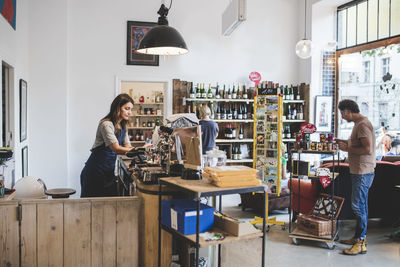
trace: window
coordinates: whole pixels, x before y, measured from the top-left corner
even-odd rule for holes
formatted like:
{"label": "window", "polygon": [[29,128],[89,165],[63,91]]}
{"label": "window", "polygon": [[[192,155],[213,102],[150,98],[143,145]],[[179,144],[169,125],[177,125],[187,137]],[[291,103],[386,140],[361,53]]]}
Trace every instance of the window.
{"label": "window", "polygon": [[342,49],[380,40],[392,37],[400,36],[400,0],[355,0],[338,7],[337,12],[337,37],[338,49]]}
{"label": "window", "polygon": [[369,83],[370,81],[370,61],[364,61],[363,63],[363,67],[364,83]]}
{"label": "window", "polygon": [[390,58],[383,58],[382,61],[382,76],[387,75],[385,74],[390,73]]}

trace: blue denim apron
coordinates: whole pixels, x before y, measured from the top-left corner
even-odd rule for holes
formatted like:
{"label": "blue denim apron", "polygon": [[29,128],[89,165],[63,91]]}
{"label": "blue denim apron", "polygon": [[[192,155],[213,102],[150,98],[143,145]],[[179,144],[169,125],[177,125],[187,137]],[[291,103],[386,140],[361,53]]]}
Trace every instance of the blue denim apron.
{"label": "blue denim apron", "polygon": [[[114,174],[116,158],[116,153],[112,151],[108,146],[103,145],[92,149],[91,154],[84,167],[81,173],[81,197],[96,197],[117,196],[116,179]],[[126,132],[126,130],[121,130],[119,135],[117,139],[120,146],[122,146]]]}

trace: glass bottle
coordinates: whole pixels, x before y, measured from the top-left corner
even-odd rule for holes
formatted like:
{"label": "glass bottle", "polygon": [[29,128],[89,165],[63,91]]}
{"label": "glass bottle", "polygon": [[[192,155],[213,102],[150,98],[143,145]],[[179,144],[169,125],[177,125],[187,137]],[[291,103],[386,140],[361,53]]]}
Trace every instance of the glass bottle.
{"label": "glass bottle", "polygon": [[211,86],[211,84],[209,84],[209,88],[207,94],[207,98],[212,99],[213,97]]}

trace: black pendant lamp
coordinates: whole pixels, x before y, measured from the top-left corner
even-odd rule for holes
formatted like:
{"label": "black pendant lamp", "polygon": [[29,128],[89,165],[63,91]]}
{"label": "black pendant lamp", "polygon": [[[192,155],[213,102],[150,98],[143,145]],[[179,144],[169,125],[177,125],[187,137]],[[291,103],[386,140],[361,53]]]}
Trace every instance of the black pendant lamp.
{"label": "black pendant lamp", "polygon": [[172,4],[172,0],[169,9],[163,3],[157,13],[161,16],[158,18],[158,25],[150,29],[143,38],[140,43],[136,51],[137,53],[155,55],[179,55],[187,53],[188,51],[186,44],[180,33],[172,27],[168,26],[168,22],[167,18],[168,12]]}

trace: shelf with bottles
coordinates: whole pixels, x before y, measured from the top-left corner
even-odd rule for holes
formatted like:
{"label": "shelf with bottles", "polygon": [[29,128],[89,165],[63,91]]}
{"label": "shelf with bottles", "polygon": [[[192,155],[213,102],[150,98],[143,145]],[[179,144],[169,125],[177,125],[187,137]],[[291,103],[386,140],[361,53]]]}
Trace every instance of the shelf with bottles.
{"label": "shelf with bottles", "polygon": [[140,103],[134,103],[134,105],[162,105],[165,103],[161,102],[142,102],[144,103],[138,102]]}
{"label": "shelf with bottles", "polygon": [[214,98],[210,99],[206,98],[208,99],[187,98],[186,101],[193,102],[239,102],[252,103],[255,101],[252,99],[218,99]]}
{"label": "shelf with bottles", "polygon": [[292,123],[305,122],[305,120],[295,119],[291,119],[287,120],[289,119],[284,119],[283,122],[286,123]]}
{"label": "shelf with bottles", "polygon": [[251,143],[255,140],[251,139],[216,139],[216,143]]}
{"label": "shelf with bottles", "polygon": [[305,100],[283,100],[284,105],[285,104],[292,103],[302,104],[305,103]]}
{"label": "shelf with bottles", "polygon": [[194,88],[193,83],[191,83],[187,97],[187,101],[225,101],[250,102],[254,97],[254,91],[248,87],[247,89],[245,85],[240,86],[238,83],[236,87],[233,83],[232,88],[229,84],[228,87],[225,84],[221,89],[217,82],[216,87],[212,87],[210,83],[206,90],[204,83],[197,83]]}

